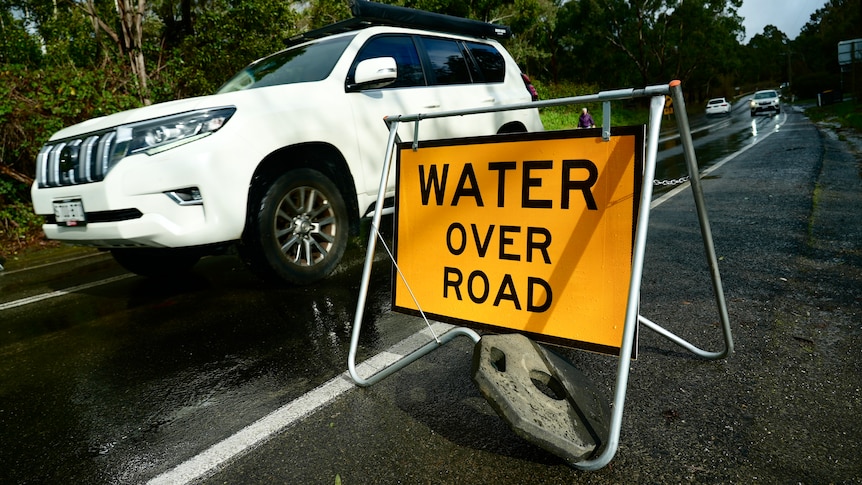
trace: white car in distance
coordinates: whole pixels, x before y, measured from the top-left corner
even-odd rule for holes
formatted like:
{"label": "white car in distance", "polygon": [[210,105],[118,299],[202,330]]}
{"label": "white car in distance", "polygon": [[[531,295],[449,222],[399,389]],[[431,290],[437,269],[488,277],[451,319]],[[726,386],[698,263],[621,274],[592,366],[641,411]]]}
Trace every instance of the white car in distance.
{"label": "white car in distance", "polygon": [[754,93],[750,102],[750,114],[752,117],[756,116],[759,112],[769,111],[775,114],[780,114],[781,109],[780,104],[780,98],[779,93],[775,90],[762,90]]}
{"label": "white car in distance", "polygon": [[706,115],[711,116],[709,115],[730,114],[731,112],[732,106],[730,102],[726,100],[727,99],[722,97],[720,98],[716,98],[710,99],[707,103],[705,111]]}

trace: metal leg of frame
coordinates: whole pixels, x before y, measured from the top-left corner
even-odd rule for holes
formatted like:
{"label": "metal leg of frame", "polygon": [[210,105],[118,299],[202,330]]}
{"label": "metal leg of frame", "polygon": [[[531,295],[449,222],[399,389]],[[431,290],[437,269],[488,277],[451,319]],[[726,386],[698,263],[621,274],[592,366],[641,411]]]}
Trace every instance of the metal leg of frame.
{"label": "metal leg of frame", "polygon": [[[356,370],[356,356],[364,311],[367,299],[368,289],[381,218],[383,214],[383,208],[386,190],[393,157],[395,152],[395,145],[399,121],[395,120],[390,122],[390,131],[383,166],[378,195],[372,220],[372,226],[369,236],[366,255],[358,298],[352,333],[348,359],[348,371],[355,384],[365,387],[373,384],[394,373],[458,336],[465,336],[471,339],[474,343],[479,341],[480,337],[476,332],[471,329],[460,327],[455,327],[416,350],[383,369],[368,377],[361,377]],[[418,126],[413,129],[418,131]]]}
{"label": "metal leg of frame", "polygon": [[732,335],[710,227],[706,211],[702,188],[680,84],[675,82],[670,84],[670,93],[674,102],[677,121],[690,179],[706,254],[709,265],[715,297],[722,325],[725,349],[717,352],[704,351],[680,337],[637,313],[648,223],[657,152],[657,143],[664,102],[662,97],[655,96],[651,100],[649,134],[640,212],[636,234],[630,289],[616,384],[608,439],[600,454],[594,458],[574,465],[581,470],[597,470],[608,464],[617,451],[634,338],[636,321],[696,355],[711,360],[721,359],[731,354],[733,350]]}
{"label": "metal leg of frame", "polygon": [[685,102],[680,82],[672,82],[670,86],[670,92],[675,108],[675,112],[691,186],[699,222],[703,242],[712,282],[714,295],[722,326],[725,347],[723,351],[713,352],[703,351],[665,330],[658,331],[655,324],[645,319],[640,320],[651,329],[656,331],[701,357],[713,360],[724,358],[730,355],[733,351],[733,342],[728,313],[710,226],[705,206],[703,191],[687,116],[685,110]]}
{"label": "metal leg of frame", "polygon": [[635,238],[635,244],[623,336],[618,363],[617,376],[608,437],[600,454],[595,458],[574,464],[577,468],[585,470],[597,470],[608,464],[618,449],[621,426],[635,334],[637,324],[642,272],[645,251],[655,169],[661,116],[664,106],[664,96],[655,96],[651,98],[650,117],[642,191]]}

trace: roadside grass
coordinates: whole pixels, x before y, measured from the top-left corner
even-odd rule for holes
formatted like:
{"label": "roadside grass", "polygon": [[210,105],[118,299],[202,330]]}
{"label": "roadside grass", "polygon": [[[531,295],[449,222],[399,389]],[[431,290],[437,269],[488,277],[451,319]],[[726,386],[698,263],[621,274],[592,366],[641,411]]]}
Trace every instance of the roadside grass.
{"label": "roadside grass", "polygon": [[815,106],[806,109],[806,115],[815,122],[830,122],[839,124],[842,128],[849,129],[862,133],[862,105],[857,101],[852,100],[820,107]]}
{"label": "roadside grass", "polygon": [[[577,106],[565,106],[540,109],[540,116],[545,129],[551,131],[559,130],[576,129],[582,107],[587,107],[592,116],[597,127],[601,127],[603,123],[603,111],[601,103],[587,103]],[[644,108],[622,106],[618,103],[612,103],[611,112],[611,126],[629,126],[646,124],[648,120],[648,110]]]}
{"label": "roadside grass", "polygon": [[[545,130],[557,130],[576,129],[582,108],[586,107],[592,116],[597,127],[603,125],[603,103],[599,102],[544,108],[540,109],[540,116]],[[647,123],[649,114],[645,99],[611,102],[611,126],[624,126],[639,125]],[[602,90],[597,85],[564,83],[549,85],[545,85],[539,82],[533,82],[542,100],[546,100],[596,94]]]}

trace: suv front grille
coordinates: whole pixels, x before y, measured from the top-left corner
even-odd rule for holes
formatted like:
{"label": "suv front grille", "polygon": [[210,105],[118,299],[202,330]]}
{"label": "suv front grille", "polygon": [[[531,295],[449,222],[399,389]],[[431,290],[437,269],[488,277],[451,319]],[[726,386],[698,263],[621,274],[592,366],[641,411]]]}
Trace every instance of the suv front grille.
{"label": "suv front grille", "polygon": [[91,134],[82,137],[58,141],[44,145],[37,157],[37,178],[39,187],[57,187],[84,184],[103,180],[110,167],[115,144],[116,132],[111,131],[103,133]]}

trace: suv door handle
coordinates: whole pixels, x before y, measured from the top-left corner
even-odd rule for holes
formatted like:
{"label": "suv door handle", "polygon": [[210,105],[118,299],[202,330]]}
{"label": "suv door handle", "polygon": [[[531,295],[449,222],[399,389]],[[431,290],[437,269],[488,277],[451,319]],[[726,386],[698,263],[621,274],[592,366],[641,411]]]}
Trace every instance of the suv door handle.
{"label": "suv door handle", "polygon": [[441,106],[439,103],[437,104],[433,104],[424,106],[425,109],[429,109],[440,108]]}
{"label": "suv door handle", "polygon": [[494,103],[496,100],[496,98],[492,97],[490,98],[486,98],[488,99],[483,100],[483,103]]}

